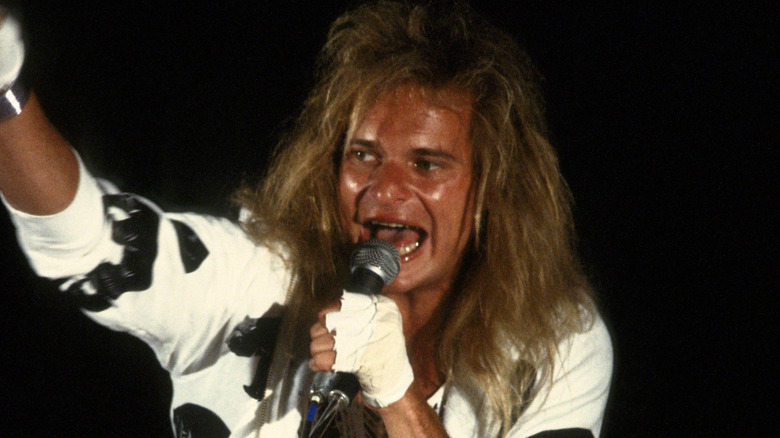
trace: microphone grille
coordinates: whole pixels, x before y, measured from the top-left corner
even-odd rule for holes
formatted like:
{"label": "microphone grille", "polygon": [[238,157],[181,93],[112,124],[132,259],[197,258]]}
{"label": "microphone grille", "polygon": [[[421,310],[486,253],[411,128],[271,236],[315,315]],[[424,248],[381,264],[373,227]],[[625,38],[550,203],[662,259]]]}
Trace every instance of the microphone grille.
{"label": "microphone grille", "polygon": [[392,282],[397,275],[400,269],[400,256],[397,249],[393,245],[386,241],[378,239],[370,239],[360,244],[352,253],[350,263],[350,268],[353,273],[358,268],[369,269],[381,277],[386,285]]}

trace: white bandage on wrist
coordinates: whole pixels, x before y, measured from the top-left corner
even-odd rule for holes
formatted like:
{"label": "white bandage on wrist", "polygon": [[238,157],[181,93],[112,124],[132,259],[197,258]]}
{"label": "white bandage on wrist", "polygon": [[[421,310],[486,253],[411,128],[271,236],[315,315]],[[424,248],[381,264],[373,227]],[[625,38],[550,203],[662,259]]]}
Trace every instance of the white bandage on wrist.
{"label": "white bandage on wrist", "polygon": [[334,371],[354,372],[359,369],[361,359],[373,334],[374,328],[372,322],[376,314],[376,305],[371,296],[357,293],[344,292],[341,301],[341,310],[326,314],[326,326],[331,332],[335,332],[335,343],[334,350],[337,354],[334,366]]}
{"label": "white bandage on wrist", "polygon": [[21,37],[20,25],[14,17],[6,13],[0,7],[0,17],[4,16],[0,25],[0,91],[8,88],[18,77],[24,62],[25,52],[24,42]]}
{"label": "white bandage on wrist", "polygon": [[25,53],[24,43],[21,34],[19,23],[0,6],[0,45],[0,121],[17,115],[21,113],[27,101],[28,95],[28,90],[23,82],[19,77],[24,63]]}
{"label": "white bandage on wrist", "polygon": [[326,327],[334,333],[336,358],[333,370],[354,373],[363,387],[362,395],[365,402],[373,407],[384,407],[400,399],[415,379],[407,356],[400,313],[394,301],[381,295],[367,295],[344,292],[341,311],[326,314]]}

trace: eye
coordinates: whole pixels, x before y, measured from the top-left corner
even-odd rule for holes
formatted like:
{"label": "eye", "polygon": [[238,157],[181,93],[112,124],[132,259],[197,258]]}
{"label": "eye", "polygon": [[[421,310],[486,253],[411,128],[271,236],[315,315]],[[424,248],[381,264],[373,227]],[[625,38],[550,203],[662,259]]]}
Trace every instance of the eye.
{"label": "eye", "polygon": [[414,162],[414,166],[422,170],[426,171],[430,171],[438,169],[442,167],[440,164],[434,161],[423,159],[419,159]]}
{"label": "eye", "polygon": [[372,154],[368,153],[367,151],[361,150],[357,150],[353,152],[354,157],[359,161],[366,161],[372,158]]}
{"label": "eye", "polygon": [[372,162],[377,159],[376,155],[372,152],[365,149],[355,148],[347,150],[346,157],[349,160],[357,162]]}

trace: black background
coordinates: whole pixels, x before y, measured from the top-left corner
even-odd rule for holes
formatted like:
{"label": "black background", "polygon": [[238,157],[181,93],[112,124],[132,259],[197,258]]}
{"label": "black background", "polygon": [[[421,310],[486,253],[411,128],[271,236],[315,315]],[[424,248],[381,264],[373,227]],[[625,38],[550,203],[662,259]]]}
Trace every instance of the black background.
{"label": "black background", "polygon": [[[768,359],[777,346],[773,278],[778,268],[776,217],[769,208],[777,202],[777,8],[750,2],[682,2],[673,4],[518,2],[479,2],[475,7],[518,37],[544,75],[550,125],[564,173],[574,193],[581,248],[614,338],[616,361],[613,390],[602,436],[777,436],[776,369]],[[171,2],[83,0],[62,2],[26,0],[22,4],[29,46],[28,73],[49,116],[80,152],[93,171],[168,208],[220,213],[228,209],[227,197],[243,178],[258,176],[266,162],[268,151],[311,87],[313,58],[324,40],[327,24],[352,2],[254,1]],[[1,436],[165,436],[171,387],[150,351],[136,339],[97,327],[33,276],[15,242],[6,212],[0,213],[0,271],[2,284],[2,384],[0,388]]]}

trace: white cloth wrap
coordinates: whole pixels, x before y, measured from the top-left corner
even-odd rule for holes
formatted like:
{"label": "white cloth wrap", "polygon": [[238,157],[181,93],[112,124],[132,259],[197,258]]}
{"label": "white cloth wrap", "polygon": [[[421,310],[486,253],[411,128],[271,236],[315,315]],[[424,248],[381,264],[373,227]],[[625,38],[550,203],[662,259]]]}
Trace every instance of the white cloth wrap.
{"label": "white cloth wrap", "polygon": [[374,407],[384,407],[400,399],[413,382],[414,376],[406,351],[401,315],[394,301],[381,295],[368,295],[349,292],[344,292],[341,299],[341,310],[326,314],[326,327],[334,333],[336,358],[333,370],[354,373],[360,382],[364,401]]}
{"label": "white cloth wrap", "polygon": [[6,13],[3,20],[3,10],[0,6],[0,48],[0,90],[8,87],[17,79],[21,70],[23,64],[25,52],[24,45],[21,36],[20,28],[19,24],[11,15]]}

